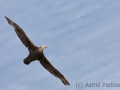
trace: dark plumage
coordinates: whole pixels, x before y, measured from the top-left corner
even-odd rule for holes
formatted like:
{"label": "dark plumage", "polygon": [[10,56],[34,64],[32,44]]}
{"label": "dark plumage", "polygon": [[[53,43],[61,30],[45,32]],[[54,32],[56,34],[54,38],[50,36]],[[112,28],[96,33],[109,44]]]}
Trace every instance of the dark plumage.
{"label": "dark plumage", "polygon": [[48,47],[43,45],[39,47],[38,47],[34,45],[22,29],[15,23],[11,20],[5,16],[5,17],[10,25],[14,27],[14,29],[17,34],[17,35],[25,46],[28,48],[29,52],[29,53],[28,57],[23,60],[26,65],[28,65],[33,61],[38,60],[44,68],[50,72],[52,74],[57,77],[62,81],[64,85],[71,85],[69,83],[61,73],[48,61],[43,52],[43,49]]}

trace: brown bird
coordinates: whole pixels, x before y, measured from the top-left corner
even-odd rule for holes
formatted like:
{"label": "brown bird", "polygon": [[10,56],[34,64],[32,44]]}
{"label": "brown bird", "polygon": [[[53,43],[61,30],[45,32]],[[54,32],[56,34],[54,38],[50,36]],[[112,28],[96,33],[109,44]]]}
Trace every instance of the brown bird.
{"label": "brown bird", "polygon": [[64,85],[71,85],[69,83],[63,75],[49,62],[45,56],[43,52],[43,49],[47,48],[47,46],[43,45],[39,47],[35,46],[25,33],[18,25],[11,20],[5,16],[5,17],[10,25],[14,27],[14,29],[17,34],[17,35],[25,46],[28,48],[29,53],[28,57],[23,60],[24,62],[24,64],[28,65],[33,61],[38,60],[40,62],[42,66],[52,74],[61,80]]}

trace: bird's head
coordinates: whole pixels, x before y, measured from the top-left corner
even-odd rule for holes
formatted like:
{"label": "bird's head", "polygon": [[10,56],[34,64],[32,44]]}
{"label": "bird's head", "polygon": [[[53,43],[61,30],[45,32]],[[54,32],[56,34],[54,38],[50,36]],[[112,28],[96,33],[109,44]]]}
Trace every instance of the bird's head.
{"label": "bird's head", "polygon": [[42,45],[39,47],[43,50],[44,49],[48,47],[44,45],[43,45]]}

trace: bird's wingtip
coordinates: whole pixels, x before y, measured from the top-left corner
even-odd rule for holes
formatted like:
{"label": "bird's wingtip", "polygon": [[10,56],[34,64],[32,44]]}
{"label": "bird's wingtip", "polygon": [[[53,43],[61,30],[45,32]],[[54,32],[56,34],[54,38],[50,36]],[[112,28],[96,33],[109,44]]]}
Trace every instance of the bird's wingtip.
{"label": "bird's wingtip", "polygon": [[7,20],[8,22],[9,18],[5,16],[5,17]]}
{"label": "bird's wingtip", "polygon": [[14,27],[14,22],[7,17],[5,16],[6,19],[10,25]]}
{"label": "bird's wingtip", "polygon": [[5,18],[7,19],[6,15]]}
{"label": "bird's wingtip", "polygon": [[64,83],[63,84],[67,86],[68,84],[70,86],[69,82],[64,78],[60,80]]}

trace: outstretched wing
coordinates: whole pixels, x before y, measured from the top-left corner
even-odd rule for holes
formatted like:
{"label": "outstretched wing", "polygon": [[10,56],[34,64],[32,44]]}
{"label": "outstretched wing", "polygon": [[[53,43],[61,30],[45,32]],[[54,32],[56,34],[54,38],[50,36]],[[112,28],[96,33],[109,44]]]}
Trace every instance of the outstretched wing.
{"label": "outstretched wing", "polygon": [[7,17],[5,15],[5,17],[10,25],[14,27],[14,29],[17,34],[17,35],[25,46],[28,47],[29,51],[32,50],[34,50],[36,47],[31,41],[22,29],[15,23]]}
{"label": "outstretched wing", "polygon": [[62,81],[64,85],[71,85],[69,83],[65,78],[57,69],[53,67],[51,63],[50,63],[44,55],[43,53],[39,59],[40,62],[45,69],[46,69],[52,74],[58,78]]}

